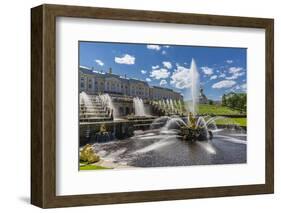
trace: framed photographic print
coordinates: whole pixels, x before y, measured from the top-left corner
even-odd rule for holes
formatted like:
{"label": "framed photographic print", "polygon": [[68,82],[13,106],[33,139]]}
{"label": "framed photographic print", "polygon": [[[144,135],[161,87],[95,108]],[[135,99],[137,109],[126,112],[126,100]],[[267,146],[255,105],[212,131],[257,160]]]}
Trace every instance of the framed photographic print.
{"label": "framed photographic print", "polygon": [[273,193],[274,189],[274,83],[274,23],[272,19],[207,15],[70,6],[60,5],[42,5],[31,9],[31,97],[32,114],[31,169],[31,203],[42,208],[154,201]]}

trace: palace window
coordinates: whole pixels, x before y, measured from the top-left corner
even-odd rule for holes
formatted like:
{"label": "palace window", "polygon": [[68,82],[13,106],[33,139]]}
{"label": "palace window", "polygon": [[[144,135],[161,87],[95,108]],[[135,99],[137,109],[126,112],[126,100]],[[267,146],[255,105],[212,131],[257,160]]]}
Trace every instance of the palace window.
{"label": "palace window", "polygon": [[80,83],[80,87],[83,88],[84,88],[84,78],[81,78]]}
{"label": "palace window", "polygon": [[92,87],[92,80],[90,79],[88,79],[88,88],[91,89]]}

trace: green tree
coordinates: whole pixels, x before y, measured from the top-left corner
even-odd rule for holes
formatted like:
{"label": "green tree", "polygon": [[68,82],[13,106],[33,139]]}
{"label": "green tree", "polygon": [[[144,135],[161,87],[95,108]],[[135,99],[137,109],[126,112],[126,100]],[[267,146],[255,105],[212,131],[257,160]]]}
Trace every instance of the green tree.
{"label": "green tree", "polygon": [[237,93],[231,92],[226,95],[224,94],[222,98],[222,105],[237,110],[241,111],[239,112],[241,113],[245,113],[247,109],[247,97],[246,93]]}
{"label": "green tree", "polygon": [[226,96],[227,95],[223,94],[222,99],[222,106],[226,106]]}

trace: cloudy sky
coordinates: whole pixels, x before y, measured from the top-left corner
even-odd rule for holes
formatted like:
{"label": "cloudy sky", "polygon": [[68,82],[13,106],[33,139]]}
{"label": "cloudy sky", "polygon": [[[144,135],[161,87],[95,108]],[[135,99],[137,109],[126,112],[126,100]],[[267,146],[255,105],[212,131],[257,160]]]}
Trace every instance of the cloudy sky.
{"label": "cloudy sky", "polygon": [[231,91],[242,92],[246,92],[246,54],[247,50],[243,48],[207,47],[195,46],[167,45],[145,44],[109,43],[97,42],[79,42],[79,65],[93,68],[98,71],[107,72],[111,66],[113,73],[123,76],[125,75],[129,78],[139,79],[147,82],[151,85],[166,87],[170,88],[183,94],[186,100],[190,99],[190,80],[189,69],[192,58],[195,59],[200,77],[200,84],[209,99],[220,100],[222,95]]}

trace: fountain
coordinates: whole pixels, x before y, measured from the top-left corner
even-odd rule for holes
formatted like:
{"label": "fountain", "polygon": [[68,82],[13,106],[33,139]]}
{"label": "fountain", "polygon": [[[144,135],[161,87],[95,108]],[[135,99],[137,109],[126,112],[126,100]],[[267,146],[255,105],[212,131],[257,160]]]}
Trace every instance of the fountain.
{"label": "fountain", "polygon": [[108,132],[106,128],[105,124],[102,124],[100,127],[99,132],[96,133],[95,137],[95,141],[102,142],[107,142],[113,139],[114,138],[112,134],[113,133]]}
{"label": "fountain", "polygon": [[[149,101],[155,108],[154,115],[146,112],[143,100],[137,97],[133,98],[133,103],[135,114],[129,115],[120,122],[118,121],[109,122],[102,124],[97,124],[94,130],[95,134],[89,138],[95,139],[87,143],[94,142],[92,151],[88,146],[80,148],[80,158],[82,163],[93,163],[99,161],[99,163],[108,163],[114,167],[119,168],[124,165],[139,167],[175,166],[194,165],[201,165],[235,163],[243,163],[247,162],[246,155],[246,135],[242,128],[238,129],[239,127],[229,118],[221,116],[200,116],[198,112],[199,92],[199,73],[194,59],[191,60],[190,73],[186,77],[191,77],[190,88],[185,92],[190,92],[191,100],[188,107],[182,100],[163,99]],[[105,94],[98,97],[103,105],[117,113],[109,95]],[[81,103],[86,103],[91,102],[85,94],[81,94]]]}
{"label": "fountain", "polygon": [[[154,110],[151,114],[145,111],[144,101],[138,97],[131,99],[129,103],[133,105],[135,111],[134,115],[128,115],[120,121],[117,120],[110,122],[94,124],[91,130],[93,133],[87,143],[93,143],[93,148],[90,152],[96,155],[89,159],[86,155],[87,147],[81,149],[80,156],[82,162],[96,162],[101,158],[101,162],[108,162],[112,165],[116,165],[118,169],[120,165],[125,165],[141,167],[200,165],[234,163],[245,163],[247,154],[246,150],[246,136],[245,132],[239,130],[233,121],[226,117],[220,116],[200,116],[198,112],[199,92],[199,73],[194,59],[192,59],[189,74],[190,86],[186,92],[190,93],[191,100],[187,105],[181,100],[163,99],[147,101],[151,104]],[[112,110],[115,118],[117,111],[114,106],[111,97],[107,94],[97,96],[103,106]],[[90,106],[91,101],[87,95],[82,93],[80,102]],[[217,122],[221,119],[226,122]]]}
{"label": "fountain", "polygon": [[[184,140],[189,141],[202,140],[206,140],[212,138],[212,133],[208,130],[206,122],[204,118],[197,115],[197,109],[199,93],[199,75],[196,64],[194,59],[192,59],[190,68],[191,84],[190,90],[192,99],[191,106],[188,107],[189,112],[187,116],[181,118],[177,116],[171,117],[168,118],[166,123],[163,128],[165,131],[170,129],[179,130],[179,134]],[[166,103],[173,113],[174,111],[174,104],[172,100],[166,100]]]}
{"label": "fountain", "polygon": [[194,59],[192,59],[191,64],[190,70],[191,80],[191,90],[192,104],[190,108],[190,110],[194,116],[195,115],[197,114],[197,109],[199,94],[199,73],[198,73],[196,64]]}
{"label": "fountain", "polygon": [[[196,64],[194,59],[192,59],[190,70],[190,77],[191,75],[190,84],[190,90],[191,99],[192,97],[190,107],[186,106],[187,109],[184,109],[182,102],[170,99],[164,99],[154,102],[162,111],[164,110],[163,116],[155,119],[150,126],[150,130],[160,129],[160,134],[164,134],[175,133],[179,135],[183,140],[190,141],[203,140],[212,139],[213,135],[209,126],[216,127],[215,123],[215,119],[212,118],[208,119],[208,124],[204,117],[197,115],[198,102],[199,96],[199,74],[197,69]],[[140,116],[144,116],[144,109],[142,100],[138,98],[134,98],[135,115]],[[188,114],[185,113],[188,112]]]}
{"label": "fountain", "polygon": [[[163,99],[150,101],[149,103],[153,106],[154,114],[150,114],[145,111],[144,101],[140,97],[135,97],[130,101],[130,105],[133,101],[134,115],[131,114],[123,117],[121,121],[116,120],[113,122],[108,122],[106,131],[105,126],[100,126],[101,124],[96,124],[94,142],[107,142],[116,139],[127,139],[137,133],[141,136],[143,133],[154,134],[158,137],[164,137],[172,135],[178,139],[189,142],[198,141],[207,141],[213,138],[213,134],[221,130],[216,121],[219,119],[228,119],[223,117],[199,116],[198,112],[199,88],[199,73],[194,59],[191,60],[190,72],[187,77],[190,77],[190,87],[186,92],[190,93],[191,100],[189,106],[189,107],[181,100]],[[110,112],[116,118],[118,110],[114,107],[111,97],[107,94],[97,96],[97,98],[102,106],[111,110]],[[91,102],[87,96],[88,95],[81,93],[81,103]],[[226,122],[229,127],[237,129],[235,125],[228,125],[230,122]],[[220,122],[220,125],[222,125],[224,122]],[[97,102],[96,99],[93,103]]]}
{"label": "fountain", "polygon": [[[197,69],[196,64],[194,59],[192,59],[190,68],[191,84],[190,90],[192,99],[191,106],[188,107],[189,111],[187,116],[181,118],[177,116],[167,118],[167,121],[162,129],[166,131],[172,129],[178,131],[180,136],[182,136],[183,140],[190,141],[203,140],[212,139],[213,135],[211,131],[209,130],[206,122],[204,118],[205,117],[197,116],[197,111],[199,92],[199,74]],[[174,105],[172,100],[166,100],[166,104],[168,108],[174,111]]]}
{"label": "fountain", "polygon": [[93,104],[91,100],[87,94],[85,92],[81,92],[80,95],[80,102],[83,107],[83,113],[87,112],[87,107],[93,107]]}
{"label": "fountain", "polygon": [[135,112],[135,116],[146,116],[144,105],[143,100],[141,98],[135,97],[134,99],[133,97],[133,101]]}
{"label": "fountain", "polygon": [[109,94],[102,94],[104,95],[99,95],[99,97],[104,107],[106,107],[111,111],[110,113],[113,117],[113,119],[118,117],[119,115],[118,111],[115,107],[111,98]]}

